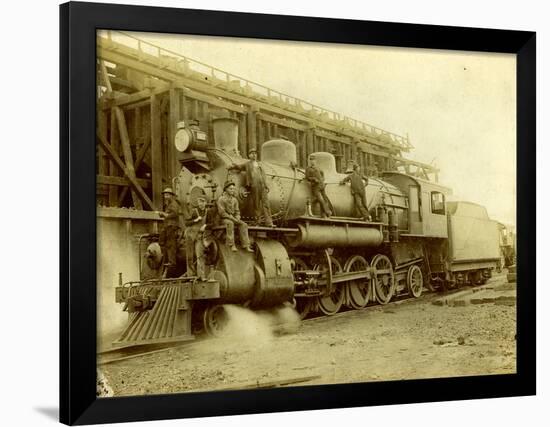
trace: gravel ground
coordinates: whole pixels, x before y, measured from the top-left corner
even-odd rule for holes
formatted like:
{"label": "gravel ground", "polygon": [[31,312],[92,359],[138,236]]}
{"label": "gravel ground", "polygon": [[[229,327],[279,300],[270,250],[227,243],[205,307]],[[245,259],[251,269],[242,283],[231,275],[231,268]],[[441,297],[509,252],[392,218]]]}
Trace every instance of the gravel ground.
{"label": "gravel ground", "polygon": [[430,303],[434,296],[415,301],[411,300],[394,305],[370,307],[364,310],[346,312],[330,318],[326,317],[300,323],[289,309],[278,313],[278,319],[287,319],[287,334],[273,334],[270,325],[274,320],[273,315],[259,315],[240,308],[231,309],[232,321],[226,338],[209,339],[163,352],[102,366],[101,370],[115,396],[168,393],[251,387],[275,381],[310,378],[298,385],[341,383],[511,373],[516,371],[516,306],[488,304],[469,305],[462,307],[437,306]]}

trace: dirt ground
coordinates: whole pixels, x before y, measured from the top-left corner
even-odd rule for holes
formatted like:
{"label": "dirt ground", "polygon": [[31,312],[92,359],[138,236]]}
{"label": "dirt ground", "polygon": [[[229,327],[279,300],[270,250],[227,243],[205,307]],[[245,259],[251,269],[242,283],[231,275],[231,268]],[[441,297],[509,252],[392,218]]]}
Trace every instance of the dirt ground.
{"label": "dirt ground", "polygon": [[[481,303],[451,306],[432,304],[439,296],[431,294],[416,300],[408,300],[385,306],[373,306],[360,311],[351,311],[299,323],[294,312],[289,309],[277,313],[277,320],[286,319],[286,334],[273,333],[270,325],[274,322],[275,314],[258,314],[239,308],[231,308],[230,313],[232,320],[227,337],[202,340],[166,351],[101,366],[101,370],[115,396],[246,388],[276,384],[287,385],[307,385],[477,375],[484,374],[513,373],[516,369],[516,308],[514,304]],[[489,284],[505,284],[505,274],[492,279]]]}

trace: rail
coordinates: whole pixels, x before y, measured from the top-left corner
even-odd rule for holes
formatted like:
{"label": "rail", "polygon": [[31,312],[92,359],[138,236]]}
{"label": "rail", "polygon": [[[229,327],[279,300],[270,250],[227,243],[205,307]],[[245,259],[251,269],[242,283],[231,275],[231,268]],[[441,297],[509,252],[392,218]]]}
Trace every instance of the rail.
{"label": "rail", "polygon": [[[125,45],[136,50],[140,53],[154,56],[160,59],[164,57],[171,57],[182,62],[187,70],[194,71],[210,77],[209,83],[224,82],[229,86],[242,89],[252,97],[266,97],[268,102],[275,99],[286,106],[292,107],[299,112],[306,115],[314,115],[318,118],[335,122],[341,126],[346,126],[356,130],[372,134],[376,137],[384,137],[404,151],[408,151],[415,147],[410,143],[408,135],[404,136],[392,133],[367,123],[322,107],[304,100],[270,88],[261,84],[225,71],[205,63],[193,59],[168,49],[156,45],[122,31],[103,30],[98,32],[99,37]],[[201,78],[203,84],[205,79]]]}

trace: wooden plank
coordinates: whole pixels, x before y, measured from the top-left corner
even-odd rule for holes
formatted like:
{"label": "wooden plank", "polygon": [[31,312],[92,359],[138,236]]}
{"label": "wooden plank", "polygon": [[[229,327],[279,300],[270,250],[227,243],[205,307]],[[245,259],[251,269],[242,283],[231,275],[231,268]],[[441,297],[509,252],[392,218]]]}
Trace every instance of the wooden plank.
{"label": "wooden plank", "polygon": [[[133,157],[130,144],[130,140],[128,134],[126,123],[123,111],[120,107],[114,107],[114,109],[117,119],[119,133],[125,161],[126,167],[126,173],[130,176],[135,179],[136,177],[135,173]],[[143,209],[141,201],[139,197],[134,190],[131,192],[133,203],[135,208],[139,209]],[[122,202],[119,198],[119,205]]]}
{"label": "wooden plank", "polygon": [[[98,174],[96,177],[96,183],[101,184],[113,186],[129,186],[130,184],[128,180],[124,177],[114,176],[110,176]],[[136,182],[137,182],[144,188],[148,188],[152,186],[150,180],[138,178],[136,178]]]}
{"label": "wooden plank", "polygon": [[128,219],[145,220],[162,221],[163,219],[154,211],[140,211],[132,209],[122,208],[114,208],[98,207],[96,213],[97,217],[106,218],[121,218]]}
{"label": "wooden plank", "polygon": [[155,210],[152,202],[137,181],[135,175],[131,175],[125,165],[125,164],[107,141],[97,132],[97,137],[101,145],[105,150],[106,152],[116,164],[125,174],[130,184],[133,188],[140,196],[145,202],[151,210]]}
{"label": "wooden plank", "polygon": [[162,209],[162,159],[161,136],[161,127],[160,106],[158,96],[152,94],[150,103],[151,107],[151,164],[152,188],[153,204],[156,210]]}

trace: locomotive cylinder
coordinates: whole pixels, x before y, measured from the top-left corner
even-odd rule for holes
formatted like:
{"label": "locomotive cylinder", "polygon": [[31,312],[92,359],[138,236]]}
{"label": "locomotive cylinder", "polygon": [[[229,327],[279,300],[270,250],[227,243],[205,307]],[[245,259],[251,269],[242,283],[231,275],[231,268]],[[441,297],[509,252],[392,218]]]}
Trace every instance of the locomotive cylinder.
{"label": "locomotive cylinder", "polygon": [[289,244],[295,248],[296,246],[312,248],[331,247],[362,246],[379,246],[383,240],[383,235],[380,229],[355,226],[340,226],[312,224],[303,225],[297,225],[299,230],[297,235]]}

